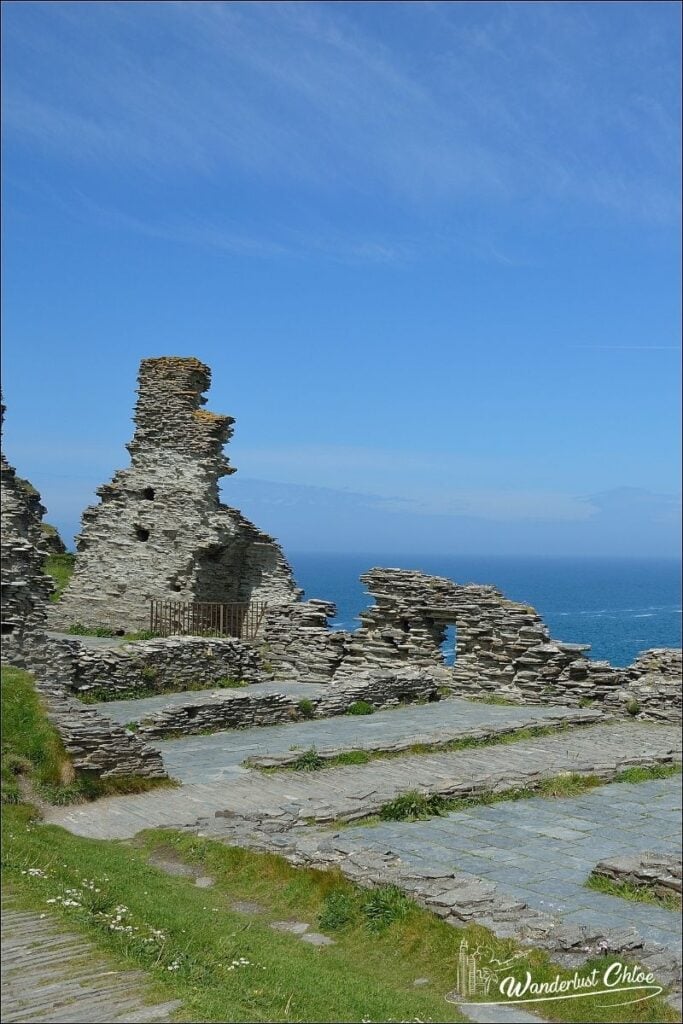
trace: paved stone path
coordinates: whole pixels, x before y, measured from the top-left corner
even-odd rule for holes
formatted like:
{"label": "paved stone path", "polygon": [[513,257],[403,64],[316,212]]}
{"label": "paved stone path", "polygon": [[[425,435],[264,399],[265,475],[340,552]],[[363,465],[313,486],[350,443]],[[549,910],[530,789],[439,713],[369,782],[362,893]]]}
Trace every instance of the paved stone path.
{"label": "paved stone path", "polygon": [[79,935],[62,931],[59,923],[47,916],[18,909],[10,897],[3,896],[2,933],[2,992],[1,1011],[3,1024],[13,1022],[59,1022],[65,1024],[76,1022],[104,1022],[114,1024],[170,1021],[181,1004],[177,1001],[151,1005],[144,994],[148,978],[141,972],[115,970],[88,940]]}
{"label": "paved stone path", "polygon": [[[99,800],[94,804],[46,809],[45,819],[78,834],[103,838],[126,838],[147,827],[193,826],[199,819],[212,818],[217,814],[282,817],[291,821],[311,819],[323,822],[341,818],[351,820],[373,812],[397,795],[416,788],[426,792],[462,796],[539,784],[543,779],[567,772],[591,773],[609,781],[622,768],[681,760],[681,735],[677,727],[626,721],[613,724],[598,724],[567,732],[496,746],[375,761],[361,766],[338,767],[311,773],[263,773],[252,769],[220,781],[184,785],[177,789]],[[198,764],[200,772],[206,772],[194,753],[189,756],[188,773]],[[220,764],[214,764],[214,771],[220,774]],[[179,742],[191,745],[190,739]]]}
{"label": "paved stone path", "polygon": [[551,800],[537,798],[479,807],[420,822],[386,822],[370,828],[359,826],[343,832],[343,839],[371,849],[390,850],[409,865],[460,869],[496,883],[501,893],[521,899],[529,906],[552,913],[567,922],[618,928],[634,926],[642,937],[680,951],[681,945],[679,914],[651,904],[638,903],[587,889],[584,884],[598,860],[618,854],[641,852],[644,848],[673,854],[680,850],[681,777],[634,784],[611,784],[576,797]]}

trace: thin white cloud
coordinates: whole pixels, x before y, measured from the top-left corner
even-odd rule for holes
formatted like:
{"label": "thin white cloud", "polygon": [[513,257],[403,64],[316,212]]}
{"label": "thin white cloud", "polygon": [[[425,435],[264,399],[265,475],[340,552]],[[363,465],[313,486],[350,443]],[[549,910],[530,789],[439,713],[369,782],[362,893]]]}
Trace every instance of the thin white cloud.
{"label": "thin white cloud", "polygon": [[481,195],[492,200],[578,201],[655,221],[670,220],[678,208],[678,185],[672,158],[678,136],[676,104],[678,68],[659,7],[653,15],[625,8],[621,21],[607,18],[604,5],[396,5],[391,12],[401,31],[383,34],[355,5],[303,3],[83,4],[50,4],[31,22],[6,12],[6,127],[8,137],[74,161],[142,170],[151,177],[198,175],[216,179],[228,172],[247,172],[255,182],[290,182],[321,193],[377,194],[418,209]]}

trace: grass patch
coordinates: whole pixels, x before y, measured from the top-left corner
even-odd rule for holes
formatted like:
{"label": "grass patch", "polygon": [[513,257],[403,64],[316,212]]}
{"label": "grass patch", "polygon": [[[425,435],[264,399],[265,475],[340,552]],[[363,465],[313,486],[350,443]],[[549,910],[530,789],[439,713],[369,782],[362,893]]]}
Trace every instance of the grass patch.
{"label": "grass patch", "polygon": [[[520,978],[528,968],[537,982],[571,977],[575,970],[556,967],[543,951],[523,950],[477,926],[454,928],[416,905],[397,889],[360,890],[338,873],[296,868],[277,856],[234,848],[186,833],[149,831],[130,844],[82,839],[55,827],[38,825],[29,807],[11,807],[4,821],[3,869],[17,900],[25,907],[61,916],[69,930],[80,932],[114,957],[122,967],[143,969],[166,999],[181,999],[183,1021],[387,1021],[414,1020],[440,1022],[463,1020],[456,1007],[445,1002],[443,995],[453,989],[461,940],[466,939],[485,961],[522,954],[512,970]],[[640,1023],[677,1021],[676,1013],[660,999],[627,1006],[603,1006],[623,998],[617,995],[538,1005],[546,1020]],[[294,918],[334,934],[335,945],[316,950],[291,935],[273,931],[269,922]],[[177,858],[216,880],[212,889],[196,889],[191,878],[167,876],[147,862],[153,852]],[[234,900],[254,900],[264,908],[262,914],[246,915],[231,910]],[[580,976],[611,962],[603,956],[578,969]],[[429,977],[429,983],[417,989],[412,984],[417,977]]]}
{"label": "grass patch", "polygon": [[56,587],[50,597],[51,602],[57,602],[69,582],[74,570],[75,556],[72,552],[62,554],[51,554],[47,556],[44,565],[44,572],[53,578]]}
{"label": "grass patch", "polygon": [[593,872],[585,883],[587,888],[605,894],[615,896],[634,902],[652,904],[676,912],[680,912],[682,904],[681,895],[672,891],[663,894],[655,891],[652,887],[644,885],[636,885],[626,882],[621,882]]}
{"label": "grass patch", "polygon": [[349,822],[342,819],[330,823],[330,827],[354,827],[360,825],[374,824],[381,820],[404,821],[424,820],[448,813],[500,802],[526,799],[534,797],[563,798],[576,796],[593,788],[610,783],[639,783],[673,776],[681,773],[681,764],[667,764],[648,767],[632,768],[620,773],[610,780],[604,780],[597,776],[568,773],[545,779],[537,787],[512,788],[495,792],[485,792],[469,797],[454,797],[422,793],[417,790],[408,791],[383,805],[376,812]]}
{"label": "grass patch", "polygon": [[58,787],[73,780],[73,771],[57,731],[48,720],[29,674],[16,668],[3,666],[1,689],[2,707],[1,774],[3,803],[18,803],[20,799],[19,775],[28,776],[37,787]]}
{"label": "grass patch", "polygon": [[309,719],[313,717],[315,712],[315,704],[309,699],[305,698],[297,702],[297,707],[301,715],[305,719]]}
{"label": "grass patch", "polygon": [[366,701],[362,700],[358,700],[349,705],[345,712],[348,715],[369,715],[375,713],[375,709],[373,705]]}
{"label": "grass patch", "polygon": [[298,756],[292,766],[293,770],[300,771],[314,771],[319,769],[323,763],[315,748],[313,747]]}
{"label": "grass patch", "polygon": [[613,780],[614,782],[623,783],[640,783],[658,779],[668,778],[677,775],[681,774],[683,767],[680,763],[670,763],[668,764],[661,764],[650,767],[644,766],[635,766],[627,769],[617,774]]}
{"label": "grass patch", "polygon": [[3,666],[1,674],[2,721],[1,791],[3,804],[15,804],[21,801],[21,780],[31,787],[38,797],[51,804],[67,804],[96,799],[103,796],[142,792],[153,788],[177,785],[171,780],[155,780],[132,776],[102,779],[94,773],[79,773],[74,770],[57,731],[49,721],[30,674],[16,668]]}
{"label": "grass patch", "polygon": [[516,702],[493,694],[485,696],[471,696],[468,694],[466,698],[476,703],[505,706],[519,706]]}

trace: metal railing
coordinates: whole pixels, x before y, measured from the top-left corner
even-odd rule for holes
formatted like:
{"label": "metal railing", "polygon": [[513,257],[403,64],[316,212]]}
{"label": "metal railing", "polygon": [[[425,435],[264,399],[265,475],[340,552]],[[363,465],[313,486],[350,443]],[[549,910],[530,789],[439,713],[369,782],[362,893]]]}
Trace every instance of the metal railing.
{"label": "metal railing", "polygon": [[232,636],[247,640],[254,639],[257,635],[267,607],[267,602],[234,603],[162,601],[153,599],[150,608],[150,631],[160,636],[179,635],[218,636]]}

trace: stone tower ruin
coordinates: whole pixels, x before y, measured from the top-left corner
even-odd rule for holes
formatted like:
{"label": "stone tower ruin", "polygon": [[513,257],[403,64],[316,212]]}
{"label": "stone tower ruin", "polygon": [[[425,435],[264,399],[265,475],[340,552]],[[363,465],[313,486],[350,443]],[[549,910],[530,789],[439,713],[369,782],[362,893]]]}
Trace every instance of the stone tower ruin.
{"label": "stone tower ruin", "polygon": [[78,623],[90,627],[102,626],[124,631],[148,628],[152,599],[188,602],[246,602],[251,600],[279,604],[295,601],[300,595],[290,568],[278,544],[232,508],[219,503],[218,479],[234,471],[222,451],[232,434],[233,418],[204,411],[204,393],[210,385],[210,369],[195,358],[161,357],[141,361],[133,441],[127,446],[131,456],[131,467],[116,472],[111,482],[97,489],[101,502],[84,511],[74,574],[59,603],[52,607],[50,621],[54,629]]}

